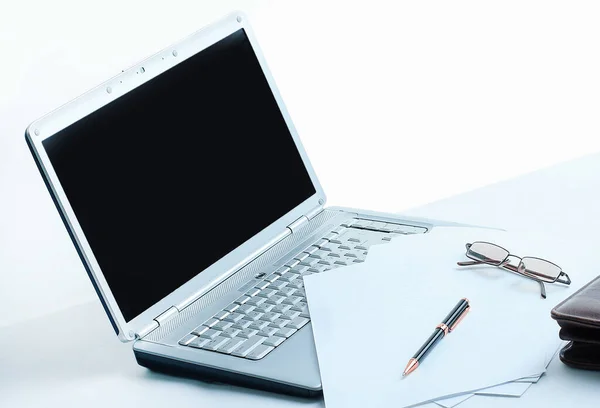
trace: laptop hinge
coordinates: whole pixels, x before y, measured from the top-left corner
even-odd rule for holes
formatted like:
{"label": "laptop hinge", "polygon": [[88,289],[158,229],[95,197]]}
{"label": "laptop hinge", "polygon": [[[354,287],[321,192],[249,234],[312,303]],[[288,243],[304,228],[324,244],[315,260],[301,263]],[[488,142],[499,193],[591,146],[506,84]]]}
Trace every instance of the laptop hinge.
{"label": "laptop hinge", "polygon": [[305,215],[309,221],[310,220],[311,220],[323,211],[323,207],[320,205],[316,207],[311,211],[309,212]]}
{"label": "laptop hinge", "polygon": [[165,322],[169,320],[179,314],[179,310],[174,306],[172,306],[164,312],[158,316],[153,319],[160,325],[158,326],[163,326]]}
{"label": "laptop hinge", "polygon": [[287,227],[292,233],[296,233],[301,227],[309,221],[307,217],[303,215]]}
{"label": "laptop hinge", "polygon": [[307,213],[296,220],[287,227],[292,233],[294,233],[304,226],[307,223],[311,220],[323,210],[323,206],[319,205]]}

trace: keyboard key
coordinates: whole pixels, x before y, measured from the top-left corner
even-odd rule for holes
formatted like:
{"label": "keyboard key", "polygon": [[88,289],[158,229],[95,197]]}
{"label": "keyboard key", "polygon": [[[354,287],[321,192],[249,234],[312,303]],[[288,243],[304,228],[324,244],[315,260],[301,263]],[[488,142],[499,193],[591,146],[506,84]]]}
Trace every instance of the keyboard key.
{"label": "keyboard key", "polygon": [[308,308],[308,305],[306,301],[301,301],[303,302],[299,302],[296,304],[290,309],[295,310],[302,312],[305,308]]}
{"label": "keyboard key", "polygon": [[267,288],[262,290],[261,291],[257,296],[265,298],[268,298],[277,293],[277,290]]}
{"label": "keyboard key", "polygon": [[221,332],[217,330],[210,329],[205,331],[199,336],[199,337],[212,340],[221,334]]}
{"label": "keyboard key", "polygon": [[267,346],[277,347],[279,345],[285,340],[285,337],[282,337],[273,335],[273,336],[270,337],[264,340],[263,344]]}
{"label": "keyboard key", "polygon": [[215,351],[223,345],[231,340],[230,338],[224,337],[219,336],[202,346],[202,349],[213,351]]}
{"label": "keyboard key", "polygon": [[299,311],[294,310],[290,310],[286,312],[282,314],[281,313],[281,318],[285,319],[292,320],[300,316],[301,312]]}
{"label": "keyboard key", "polygon": [[392,237],[390,236],[384,236],[383,238],[382,236],[382,241],[391,241]]}
{"label": "keyboard key", "polygon": [[328,259],[323,259],[322,261],[321,259],[317,265],[315,265],[318,269],[320,266],[321,265],[331,265],[331,261]]}
{"label": "keyboard key", "polygon": [[255,308],[255,306],[247,304],[243,304],[245,305],[241,305],[236,311],[236,313],[239,313],[244,315],[254,310]]}
{"label": "keyboard key", "polygon": [[308,270],[309,267],[305,265],[299,265],[295,267],[289,272],[291,272],[297,274],[301,274],[307,270]]}
{"label": "keyboard key", "polygon": [[221,336],[233,338],[237,336],[241,331],[242,330],[238,329],[232,327],[227,329],[222,332]]}
{"label": "keyboard key", "polygon": [[208,339],[200,338],[197,338],[189,344],[189,347],[197,348],[201,348],[212,340]]}
{"label": "keyboard key", "polygon": [[262,313],[266,313],[271,312],[275,305],[267,303],[263,303],[263,304],[257,307],[256,310],[257,311]]}
{"label": "keyboard key", "polygon": [[261,359],[274,349],[274,347],[263,345],[262,344],[256,347],[246,355],[246,358],[253,360],[257,360]]}
{"label": "keyboard key", "polygon": [[230,354],[244,342],[246,341],[245,339],[241,338],[233,338],[228,341],[215,351],[226,354]]}
{"label": "keyboard key", "polygon": [[319,240],[316,244],[315,242],[314,247],[321,247],[327,244],[330,241],[323,239]]}
{"label": "keyboard key", "polygon": [[347,230],[347,228],[342,226],[339,226],[335,228],[331,231],[333,233],[340,234],[345,231]]}
{"label": "keyboard key", "polygon": [[305,291],[302,287],[301,289],[296,289],[296,292],[293,294],[296,296],[306,297]]}
{"label": "keyboard key", "polygon": [[362,259],[355,259],[354,258],[353,263],[361,263],[365,261]]}
{"label": "keyboard key", "polygon": [[280,281],[289,282],[297,278],[299,275],[295,273],[287,272],[285,274],[280,277]]}
{"label": "keyboard key", "polygon": [[278,318],[269,324],[270,327],[274,327],[279,329],[287,326],[291,321],[286,319]]}
{"label": "keyboard key", "polygon": [[246,357],[253,349],[262,344],[265,338],[261,336],[253,336],[247,340],[235,349],[231,354],[235,356],[242,357]]}
{"label": "keyboard key", "polygon": [[300,263],[300,261],[293,259],[287,262],[286,262],[285,266],[291,269]]}
{"label": "keyboard key", "polygon": [[310,267],[317,263],[321,259],[310,257],[306,259],[300,263],[305,266],[309,266]]}
{"label": "keyboard key", "polygon": [[297,260],[292,258],[293,259],[291,259],[285,263],[285,267],[286,266],[291,269],[292,268],[300,263],[301,262]]}
{"label": "keyboard key", "polygon": [[358,258],[359,254],[355,252],[348,252],[343,255],[347,258]]}
{"label": "keyboard key", "polygon": [[329,252],[335,249],[336,248],[335,244],[327,243],[329,244],[323,245],[320,249],[320,250],[325,252]]}
{"label": "keyboard key", "polygon": [[310,310],[306,307],[305,309],[304,307],[300,314],[300,317],[309,318],[310,318],[309,311]]}
{"label": "keyboard key", "polygon": [[232,303],[223,310],[227,311],[231,313],[235,311],[241,305],[234,303]]}
{"label": "keyboard key", "polygon": [[298,296],[291,296],[289,297],[288,297],[282,302],[286,304],[294,305],[299,302],[303,300],[305,298]]}
{"label": "keyboard key", "polygon": [[276,336],[286,338],[288,338],[298,330],[289,327],[285,327],[280,329],[273,335]]}
{"label": "keyboard key", "polygon": [[203,325],[210,327],[214,326],[216,324],[221,320],[218,319],[213,317],[213,318],[210,319],[203,323]]}
{"label": "keyboard key", "polygon": [[232,313],[225,318],[224,321],[234,323],[236,323],[241,320],[244,316],[244,314],[243,314],[235,312],[233,313]]}
{"label": "keyboard key", "polygon": [[288,282],[284,281],[278,281],[271,283],[268,287],[269,289],[273,289],[278,290],[288,285]]}
{"label": "keyboard key", "polygon": [[362,245],[356,245],[354,248],[357,250],[363,251],[367,251],[369,249],[366,246]]}
{"label": "keyboard key", "polygon": [[251,299],[251,297],[247,296],[244,295],[239,298],[235,300],[235,303],[242,305],[246,303],[247,301]]}
{"label": "keyboard key", "polygon": [[287,327],[295,329],[299,329],[301,328],[309,322],[309,319],[307,318],[297,317],[299,318],[294,319],[288,324],[285,326]]}
{"label": "keyboard key", "polygon": [[230,314],[229,312],[222,310],[224,311],[219,312],[212,317],[215,319],[222,320]]}
{"label": "keyboard key", "polygon": [[269,312],[263,314],[260,319],[269,323],[280,317],[280,315],[279,313]]}
{"label": "keyboard key", "polygon": [[283,304],[279,304],[281,305],[274,306],[274,307],[272,310],[273,312],[278,313],[284,313],[292,308],[292,306],[291,305]]}
{"label": "keyboard key", "polygon": [[340,258],[340,254],[339,254],[336,252],[331,252],[327,255],[330,257],[335,258]]}
{"label": "keyboard key", "polygon": [[293,288],[303,288],[304,286],[303,280],[300,278],[298,278],[294,280],[290,282],[289,282],[287,286]]}
{"label": "keyboard key", "polygon": [[245,318],[244,318],[245,320],[256,321],[260,319],[262,316],[264,314],[256,311],[252,311],[252,312],[247,313]]}
{"label": "keyboard key", "polygon": [[329,241],[331,241],[331,239],[334,239],[338,237],[339,235],[334,233],[330,233],[328,234],[322,238],[325,239]]}
{"label": "keyboard key", "polygon": [[278,295],[285,297],[291,296],[293,294],[297,291],[300,290],[290,287],[286,287],[277,292]]}
{"label": "keyboard key", "polygon": [[213,329],[222,331],[227,329],[233,326],[233,323],[225,321],[221,321],[212,327]]}
{"label": "keyboard key", "polygon": [[[259,282],[255,285],[255,289],[256,288],[261,290],[261,293],[263,289],[267,287],[270,283],[269,281],[264,280]],[[259,295],[258,293],[257,295]]]}
{"label": "keyboard key", "polygon": [[292,268],[286,267],[285,266],[280,268],[273,273],[280,275],[281,275],[286,272],[290,270]]}
{"label": "keyboard key", "polygon": [[302,261],[310,256],[311,255],[305,252],[302,252],[293,258],[301,262]]}
{"label": "keyboard key", "polygon": [[371,222],[370,220],[358,219],[357,219],[353,225],[354,228],[361,228],[366,226],[370,224]]}
{"label": "keyboard key", "polygon": [[352,242],[361,243],[361,239],[355,237],[351,237],[347,239],[349,240],[347,241]]}
{"label": "keyboard key", "polygon": [[387,233],[390,233],[397,228],[395,226],[394,224],[388,224],[390,223],[386,224],[382,227],[381,226],[380,230]]}
{"label": "keyboard key", "polygon": [[247,328],[243,330],[238,334],[238,337],[245,338],[247,339],[250,338],[254,336],[258,333],[258,330]]}
{"label": "keyboard key", "polygon": [[339,248],[341,250],[351,250],[351,247],[347,245],[343,244],[345,245],[340,245]]}
{"label": "keyboard key", "polygon": [[247,328],[251,325],[252,321],[253,320],[249,320],[243,319],[233,325],[233,328],[243,330]]}
{"label": "keyboard key", "polygon": [[343,243],[340,238],[342,237],[337,236],[335,237],[331,239],[330,238],[330,243],[337,244],[338,244],[338,245]]}
{"label": "keyboard key", "polygon": [[256,296],[257,297],[254,297],[246,303],[249,305],[256,306],[254,307],[259,306],[265,302],[266,302],[267,298],[266,300],[265,298]]}
{"label": "keyboard key", "polygon": [[186,346],[194,340],[198,338],[197,336],[192,334],[189,334],[187,335],[179,341],[179,344],[185,346]]}
{"label": "keyboard key", "polygon": [[349,264],[344,260],[337,260],[339,261],[335,261],[334,264],[342,266],[346,266]]}
{"label": "keyboard key", "polygon": [[327,252],[325,251],[319,251],[321,250],[314,252],[310,257],[312,258],[321,259],[325,256]]}
{"label": "keyboard key", "polygon": [[270,337],[274,335],[279,329],[272,327],[269,326],[264,328],[256,334],[265,337]]}
{"label": "keyboard key", "polygon": [[253,297],[257,295],[260,291],[260,289],[255,288],[251,288],[253,289],[248,290],[245,295],[251,297]]}
{"label": "keyboard key", "polygon": [[208,330],[209,330],[209,327],[202,325],[200,326],[199,326],[191,332],[195,335],[198,336],[199,336]]}
{"label": "keyboard key", "polygon": [[285,300],[285,297],[278,295],[274,295],[267,300],[268,303],[272,304],[277,305],[281,303]]}
{"label": "keyboard key", "polygon": [[273,282],[274,282],[278,279],[280,275],[273,273],[264,279],[272,283]]}
{"label": "keyboard key", "polygon": [[268,327],[270,322],[261,320],[260,320],[252,323],[248,328],[249,329],[260,331],[267,327],[267,325]]}
{"label": "keyboard key", "polygon": [[387,223],[379,221],[373,221],[369,226],[370,228],[380,230],[385,227]]}
{"label": "keyboard key", "polygon": [[356,219],[352,218],[352,219],[345,221],[342,224],[341,222],[341,226],[346,227],[351,227],[356,221]]}

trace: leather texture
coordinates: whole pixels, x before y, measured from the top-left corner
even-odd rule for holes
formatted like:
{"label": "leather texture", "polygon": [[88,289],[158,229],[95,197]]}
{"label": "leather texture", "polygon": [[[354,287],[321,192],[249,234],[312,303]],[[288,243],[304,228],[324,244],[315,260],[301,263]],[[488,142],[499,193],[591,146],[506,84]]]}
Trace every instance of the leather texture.
{"label": "leather texture", "polygon": [[570,341],[560,352],[561,361],[571,367],[592,370],[600,370],[600,276],[599,276],[552,309],[551,315],[558,323],[561,328],[559,335],[561,339]]}

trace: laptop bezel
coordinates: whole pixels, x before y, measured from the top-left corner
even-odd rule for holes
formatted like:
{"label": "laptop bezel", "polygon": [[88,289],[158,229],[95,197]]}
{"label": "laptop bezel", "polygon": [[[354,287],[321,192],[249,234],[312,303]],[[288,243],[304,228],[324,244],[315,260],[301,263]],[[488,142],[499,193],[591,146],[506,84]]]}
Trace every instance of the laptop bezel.
{"label": "laptop bezel", "polygon": [[[211,25],[200,30],[172,46],[168,47],[32,123],[26,130],[26,138],[40,170],[74,243],[77,248],[89,274],[120,339],[124,341],[133,340],[153,323],[153,319],[172,307],[188,303],[224,280],[241,266],[266,249],[265,246],[283,236],[288,226],[304,215],[325,204],[326,197],[304,149],[253,32],[245,14],[234,13]],[[240,28],[244,29],[252,46],[315,188],[316,193],[240,246],[180,287],[128,322],[124,318],[89,244],[80,226],[42,144],[44,140],[91,113],[231,34]]]}

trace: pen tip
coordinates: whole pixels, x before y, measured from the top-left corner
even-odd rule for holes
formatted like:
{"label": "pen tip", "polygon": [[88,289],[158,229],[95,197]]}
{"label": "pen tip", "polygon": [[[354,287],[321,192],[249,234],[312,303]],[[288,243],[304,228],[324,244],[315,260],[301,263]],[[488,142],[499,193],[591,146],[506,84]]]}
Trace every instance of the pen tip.
{"label": "pen tip", "polygon": [[409,374],[413,371],[418,367],[419,363],[415,358],[411,358],[408,363],[404,371],[403,376],[403,377]]}

